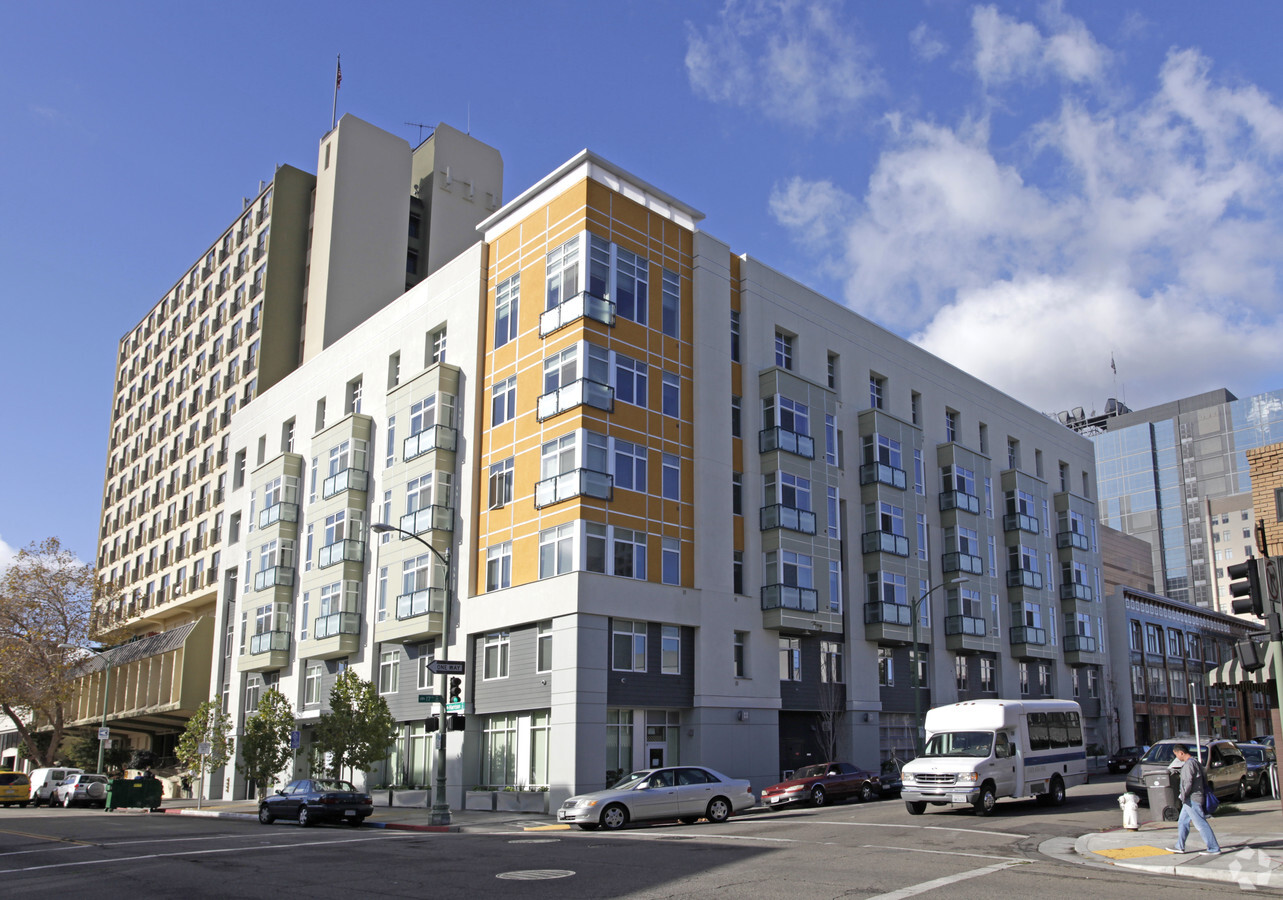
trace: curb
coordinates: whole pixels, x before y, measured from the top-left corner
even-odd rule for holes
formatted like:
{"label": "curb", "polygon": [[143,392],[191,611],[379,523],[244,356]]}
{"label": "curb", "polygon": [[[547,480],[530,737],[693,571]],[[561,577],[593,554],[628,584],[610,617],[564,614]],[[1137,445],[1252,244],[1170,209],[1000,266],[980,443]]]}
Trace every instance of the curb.
{"label": "curb", "polygon": [[201,810],[181,808],[179,809],[164,809],[163,813],[169,815],[181,815],[205,818],[212,818],[257,821],[257,815],[248,813],[225,812],[210,810]]}

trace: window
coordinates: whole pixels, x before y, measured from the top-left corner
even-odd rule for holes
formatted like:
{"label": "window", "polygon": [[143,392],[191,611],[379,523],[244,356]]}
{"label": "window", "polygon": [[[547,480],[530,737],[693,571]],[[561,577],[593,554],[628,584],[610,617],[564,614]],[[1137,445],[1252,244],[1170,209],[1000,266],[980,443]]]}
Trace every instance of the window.
{"label": "window", "polygon": [[820,682],[825,683],[840,684],[844,682],[843,669],[843,643],[835,641],[820,641]]}
{"label": "window", "polygon": [[733,671],[734,677],[741,678],[747,677],[747,648],[748,632],[735,631],[733,635]]}
{"label": "window", "polygon": [[1138,652],[1142,651],[1143,647],[1142,629],[1141,622],[1132,619],[1129,623],[1129,646],[1130,650]]}
{"label": "window", "polygon": [[547,254],[546,275],[547,291],[545,309],[552,309],[567,301],[579,293],[578,269],[579,249],[579,238],[574,238]]}
{"label": "window", "polygon": [[829,560],[829,608],[831,612],[841,614],[843,607],[843,583],[841,569],[841,562],[837,560]]}
{"label": "window", "polygon": [[732,395],[731,402],[731,432],[732,436],[737,438],[742,437],[742,398],[736,395]]}
{"label": "window", "polygon": [[1030,687],[1028,663],[1024,662],[1019,662],[1019,670],[1020,692],[1022,696],[1030,694]]}
{"label": "window", "polygon": [[520,272],[499,283],[496,289],[495,310],[495,330],[494,345],[496,349],[517,338],[520,279]]}
{"label": "window", "polygon": [[399,650],[394,650],[380,652],[379,671],[379,694],[385,694],[396,693],[399,675],[399,660],[400,654]]}
{"label": "window", "polygon": [[1019,469],[1020,461],[1020,452],[1019,441],[1013,438],[1008,438],[1008,469]]}
{"label": "window", "polygon": [[552,668],[553,633],[551,621],[537,623],[536,672],[550,672]]}
{"label": "window", "polygon": [[800,639],[796,637],[779,637],[780,668],[780,681],[786,681],[801,682],[801,658]]}
{"label": "window", "polygon": [[617,315],[643,325],[647,324],[647,304],[648,262],[632,252],[616,246],[615,251],[615,285],[614,298]]}
{"label": "window", "polygon": [[444,327],[429,334],[428,345],[428,356],[427,365],[444,362],[446,352],[447,332]]}
{"label": "window", "polygon": [[921,394],[915,391],[911,393],[911,418],[912,424],[921,426]]}
{"label": "window", "polygon": [[574,541],[575,523],[566,523],[556,527],[541,531],[539,537],[539,578],[545,578],[567,573],[574,570]]}
{"label": "window", "polygon": [[799,435],[809,436],[809,407],[782,395],[774,395],[763,399],[763,423],[765,428],[779,427]]}
{"label": "window", "polygon": [[775,365],[790,371],[793,367],[793,337],[778,330],[775,333]]}
{"label": "window", "polygon": [[646,536],[643,532],[615,527],[613,531],[613,572],[614,576],[633,578],[640,580],[646,580]]}
{"label": "window", "polygon": [[502,381],[495,383],[492,389],[492,426],[501,424],[513,419],[515,415],[516,391],[516,377],[512,376]]}
{"label": "window", "polygon": [[512,551],[512,545],[509,541],[487,548],[486,590],[491,591],[511,587]]}
{"label": "window", "polygon": [[507,678],[509,673],[509,633],[504,631],[485,634],[483,644],[483,680],[489,680]]}
{"label": "window", "polygon": [[980,691],[993,692],[995,689],[995,673],[994,660],[983,656],[980,660]]}
{"label": "window", "polygon": [[835,540],[841,540],[839,487],[829,485],[826,489],[826,509],[827,515],[826,532],[829,537]]}
{"label": "window", "polygon": [[946,442],[952,443],[957,441],[958,427],[958,413],[950,409],[946,409],[945,416],[945,428]]}
{"label": "window", "polygon": [[647,404],[647,376],[648,368],[646,364],[616,353],[615,368],[615,383],[616,397],[619,401],[646,408]]}
{"label": "window", "polygon": [[[740,361],[740,311],[732,310],[730,314],[731,320],[731,348],[730,346],[731,359],[736,362]],[[1283,501],[1279,507],[1281,511],[1280,516],[1283,520]]]}
{"label": "window", "polygon": [[680,500],[680,459],[677,455],[664,453],[662,457],[661,486],[661,494],[665,499]]}
{"label": "window", "polygon": [[680,281],[677,273],[664,269],[662,273],[662,330],[664,334],[673,337],[679,337],[680,321]]}
{"label": "window", "polygon": [[622,489],[633,490],[644,493],[647,488],[647,451],[645,446],[618,439],[614,440],[614,468],[615,486]]}
{"label": "window", "polygon": [[837,390],[838,372],[838,355],[831,352],[827,354],[826,377],[827,375],[827,386],[831,389]]}
{"label": "window", "polygon": [[612,621],[612,670],[619,671],[646,672],[646,655],[647,623],[631,620],[617,619]]}
{"label": "window", "polygon": [[878,647],[878,682],[880,687],[893,687],[895,683],[894,674],[894,662],[893,649],[885,647]]}
{"label": "window", "polygon": [[1151,623],[1146,625],[1146,652],[1153,654],[1162,654],[1162,630],[1160,626]]}
{"label": "window", "polygon": [[512,502],[513,492],[514,458],[510,457],[497,463],[491,465],[489,469],[489,495],[488,508],[493,509],[500,508]]}
{"label": "window", "polygon": [[303,702],[304,706],[319,705],[321,698],[321,682],[324,663],[309,661],[306,666],[304,679]]}
{"label": "window", "polygon": [[662,373],[661,410],[664,415],[680,419],[680,379],[678,375],[667,372]]}
{"label": "window", "polygon": [[744,554],[742,550],[733,550],[733,591],[737,594],[744,594]]}
{"label": "window", "polygon": [[672,625],[662,625],[661,630],[661,674],[680,675],[681,640],[680,627]]}
{"label": "window", "polygon": [[955,676],[956,686],[959,691],[964,691],[968,690],[968,674],[967,657],[958,655],[955,659]]}
{"label": "window", "polygon": [[839,466],[839,444],[838,431],[836,425],[836,417],[830,414],[825,414],[825,460],[830,465]]}
{"label": "window", "polygon": [[418,671],[417,686],[418,690],[431,690],[436,676],[429,667],[435,656],[435,645],[430,643],[419,644],[418,657]]}
{"label": "window", "polygon": [[680,542],[677,538],[663,537],[661,544],[661,579],[663,583],[675,585],[680,583]]}
{"label": "window", "polygon": [[778,504],[788,508],[808,511],[812,510],[810,480],[788,472],[768,472],[764,477],[764,505],[768,506]]}
{"label": "window", "polygon": [[870,392],[870,407],[876,409],[884,409],[885,385],[885,378],[870,372],[869,384]]}
{"label": "window", "polygon": [[346,395],[345,414],[359,414],[361,411],[361,403],[363,384],[362,378],[356,378],[348,383],[346,387]]}

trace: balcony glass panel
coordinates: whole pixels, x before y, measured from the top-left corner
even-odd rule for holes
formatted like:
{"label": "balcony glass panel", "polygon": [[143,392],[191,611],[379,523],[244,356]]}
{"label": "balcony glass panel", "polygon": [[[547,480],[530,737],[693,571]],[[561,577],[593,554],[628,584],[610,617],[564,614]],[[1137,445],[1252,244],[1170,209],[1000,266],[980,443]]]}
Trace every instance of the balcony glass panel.
{"label": "balcony glass panel", "polygon": [[948,552],[942,556],[942,568],[945,573],[957,572],[959,571],[978,575],[983,574],[983,562],[980,557],[958,552]]}
{"label": "balcony glass panel", "polygon": [[1046,630],[1038,627],[1024,626],[1015,626],[1010,629],[1010,642],[1014,645],[1022,644],[1043,646],[1047,644]]}
{"label": "balcony glass panel", "polygon": [[984,618],[962,615],[947,616],[944,621],[945,635],[965,635],[982,637],[986,635],[986,624]]}
{"label": "balcony glass panel", "polygon": [[978,515],[980,507],[978,497],[961,491],[955,491],[942,492],[939,499],[940,511],[947,511],[955,509],[963,510]]}
{"label": "balcony glass panel", "polygon": [[760,508],[760,529],[764,531],[776,528],[783,528],[811,535],[816,534],[816,520],[814,512],[777,504]]}
{"label": "balcony glass panel", "polygon": [[586,378],[581,378],[539,397],[537,403],[537,419],[541,421],[578,406],[587,405],[613,413],[614,405],[614,389],[608,385]]}
{"label": "balcony glass panel", "polygon": [[1003,523],[1004,531],[1008,532],[1020,530],[1033,534],[1039,534],[1039,522],[1035,517],[1020,513],[1005,514],[1003,518]]}
{"label": "balcony glass panel", "polygon": [[535,488],[535,506],[540,508],[578,496],[584,495],[601,499],[610,500],[613,496],[613,476],[606,473],[585,469],[578,469],[537,482]]}
{"label": "balcony glass panel", "polygon": [[581,318],[586,317],[613,327],[615,319],[615,303],[585,292],[581,292],[557,306],[547,310],[540,315],[540,336],[545,336]]}
{"label": "balcony glass panel", "polygon": [[1086,535],[1078,532],[1069,531],[1057,533],[1057,548],[1062,549],[1071,548],[1085,551],[1089,550],[1088,539]]}
{"label": "balcony glass panel", "polygon": [[281,502],[265,508],[259,512],[258,527],[263,528],[279,521],[298,522],[298,503]]}
{"label": "balcony glass panel", "polygon": [[859,470],[860,484],[864,485],[878,483],[885,484],[902,490],[906,488],[907,480],[905,470],[879,462],[862,464]]}
{"label": "balcony glass panel", "polygon": [[1022,587],[1040,590],[1043,586],[1043,578],[1041,573],[1024,569],[1007,570],[1006,581],[1008,587]]}
{"label": "balcony glass panel", "polygon": [[812,437],[800,434],[776,426],[759,431],[759,453],[766,453],[775,450],[783,450],[808,459],[814,459],[814,441]]}
{"label": "balcony glass panel", "polygon": [[271,631],[252,635],[250,641],[250,655],[257,655],[273,651],[288,651],[290,644],[290,636],[289,632]]}
{"label": "balcony glass panel", "polygon": [[[434,530],[447,531],[453,531],[453,511],[451,507],[436,505],[432,505],[401,517],[399,526],[402,530],[415,534],[419,534]],[[401,535],[402,540],[411,539],[406,535]]]}
{"label": "balcony glass panel", "polygon": [[364,542],[350,539],[345,539],[321,547],[318,562],[318,567],[323,568],[343,562],[362,562],[364,557]]}
{"label": "balcony glass panel", "polygon": [[405,439],[403,443],[403,459],[407,461],[435,449],[454,451],[457,446],[457,432],[455,428],[444,425],[433,425]]}
{"label": "balcony glass panel", "polygon": [[887,553],[907,558],[909,554],[909,544],[906,536],[880,531],[862,533],[862,549],[864,554],[877,553]]}
{"label": "balcony glass panel", "polygon": [[314,621],[313,635],[314,639],[319,640],[344,634],[356,635],[360,633],[360,614],[353,612],[343,612],[317,617]]}
{"label": "balcony glass panel", "polygon": [[818,592],[814,589],[778,584],[766,585],[761,588],[761,602],[763,610],[781,608],[797,610],[807,612],[816,612],[818,607]]}
{"label": "balcony glass panel", "polygon": [[292,586],[295,582],[295,568],[289,567],[275,566],[255,573],[254,590],[258,591],[277,586]]}
{"label": "balcony glass panel", "polygon": [[323,483],[322,494],[325,499],[347,490],[366,491],[368,484],[368,471],[349,468],[325,479]]}
{"label": "balcony glass panel", "polygon": [[866,603],[864,607],[865,624],[875,624],[879,623],[906,626],[911,626],[912,612],[910,605],[881,601]]}
{"label": "balcony glass panel", "polygon": [[407,594],[400,594],[396,600],[396,619],[401,620],[408,619],[425,615],[429,613],[442,613],[444,609],[444,588],[430,587]]}
{"label": "balcony glass panel", "polygon": [[1087,635],[1070,634],[1064,637],[1064,647],[1066,652],[1097,652],[1098,647],[1096,637]]}
{"label": "balcony glass panel", "polygon": [[1082,583],[1071,582],[1060,584],[1060,598],[1063,600],[1081,600],[1089,602],[1093,600],[1093,591],[1090,586]]}

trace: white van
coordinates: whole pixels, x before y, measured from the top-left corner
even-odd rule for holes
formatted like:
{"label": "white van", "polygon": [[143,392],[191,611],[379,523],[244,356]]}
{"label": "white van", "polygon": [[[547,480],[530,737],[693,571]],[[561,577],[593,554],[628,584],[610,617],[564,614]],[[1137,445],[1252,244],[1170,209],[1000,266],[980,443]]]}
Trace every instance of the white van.
{"label": "white van", "polygon": [[1060,700],[1014,700],[988,699],[962,702],[929,710],[925,722],[926,741],[923,755],[904,765],[902,797],[910,814],[920,816],[928,805],[970,804],[980,816],[990,816],[999,797],[1035,797],[1047,806],[1064,803],[1066,788],[1087,782],[1086,753],[1082,735],[1080,706],[1075,702]]}
{"label": "white van", "polygon": [[70,776],[83,773],[83,769],[71,767],[36,768],[30,775],[32,805],[37,807],[44,803],[49,803],[54,790],[66,781]]}

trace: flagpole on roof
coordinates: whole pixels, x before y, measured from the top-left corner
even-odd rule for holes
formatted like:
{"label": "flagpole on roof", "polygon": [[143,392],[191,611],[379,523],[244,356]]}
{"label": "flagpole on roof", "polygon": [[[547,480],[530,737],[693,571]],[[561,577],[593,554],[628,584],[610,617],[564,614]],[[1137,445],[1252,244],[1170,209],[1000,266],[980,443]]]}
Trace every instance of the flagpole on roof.
{"label": "flagpole on roof", "polygon": [[332,110],[332,114],[331,131],[336,127],[337,96],[341,82],[341,56],[336,54],[336,71],[334,89],[334,96]]}

